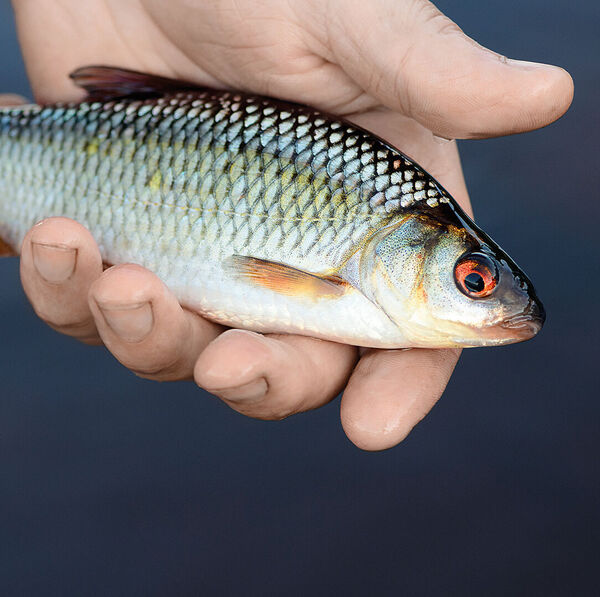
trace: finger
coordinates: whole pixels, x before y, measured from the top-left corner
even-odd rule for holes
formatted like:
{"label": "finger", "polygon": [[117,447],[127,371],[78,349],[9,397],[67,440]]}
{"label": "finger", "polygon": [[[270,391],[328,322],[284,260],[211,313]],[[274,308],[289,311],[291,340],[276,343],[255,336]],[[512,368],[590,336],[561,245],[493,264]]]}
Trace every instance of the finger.
{"label": "finger", "polygon": [[[450,138],[481,138],[531,130],[546,125],[560,117],[572,102],[573,83],[569,74],[559,67],[507,59],[481,46],[468,37],[451,21],[426,0],[416,0],[409,2],[349,0],[335,18],[321,9],[318,18],[312,18],[307,26],[317,28],[315,37],[326,37],[330,55],[324,57],[338,64],[373,97],[386,106],[413,118],[438,135]],[[331,9],[340,5],[332,2],[318,4]],[[382,50],[382,39],[386,47]]]}
{"label": "finger", "polygon": [[412,349],[403,351],[393,350],[369,350],[361,358],[351,377],[341,401],[341,418],[343,427],[350,440],[359,447],[366,450],[380,450],[389,448],[401,442],[434,405],[442,394],[451,375],[460,353],[459,349]]}
{"label": "finger", "polygon": [[87,295],[92,282],[102,274],[102,261],[97,245],[89,232],[83,226],[72,220],[58,217],[45,220],[33,227],[27,234],[22,245],[20,268],[23,287],[37,315],[57,331],[89,343],[99,343],[99,337],[88,304]]}
{"label": "finger", "polygon": [[0,94],[0,106],[8,107],[21,105],[27,103],[27,101],[24,97],[14,94]]}
{"label": "finger", "polygon": [[357,349],[351,346],[294,335],[264,335],[240,330],[228,330],[209,345],[199,358],[195,370],[195,380],[201,387],[218,396],[231,407],[242,414],[262,419],[281,419],[289,415],[321,406],[335,397],[343,388],[357,359]]}
{"label": "finger", "polygon": [[178,301],[157,276],[137,265],[123,265],[110,268],[99,277],[90,288],[89,303],[100,335],[105,345],[120,362],[139,376],[160,381],[191,379],[195,363],[205,346],[221,333],[223,328],[180,306]]}

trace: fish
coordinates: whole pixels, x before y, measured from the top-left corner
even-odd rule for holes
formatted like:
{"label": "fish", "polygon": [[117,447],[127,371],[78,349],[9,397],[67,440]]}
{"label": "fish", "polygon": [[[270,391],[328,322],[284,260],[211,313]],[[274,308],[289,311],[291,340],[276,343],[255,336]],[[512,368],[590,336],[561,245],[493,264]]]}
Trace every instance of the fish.
{"label": "fish", "polygon": [[306,106],[236,91],[209,89],[187,82],[114,67],[88,65],[69,75],[88,95],[80,102],[0,109],[0,253],[18,253],[28,228],[50,216],[72,217],[91,231],[106,264],[136,263],[157,274],[184,306],[211,320],[232,327],[267,333],[293,333],[371,348],[431,348],[496,346],[531,339],[542,327],[546,314],[530,280],[509,256],[469,218],[443,186],[407,155],[372,133],[341,118]]}

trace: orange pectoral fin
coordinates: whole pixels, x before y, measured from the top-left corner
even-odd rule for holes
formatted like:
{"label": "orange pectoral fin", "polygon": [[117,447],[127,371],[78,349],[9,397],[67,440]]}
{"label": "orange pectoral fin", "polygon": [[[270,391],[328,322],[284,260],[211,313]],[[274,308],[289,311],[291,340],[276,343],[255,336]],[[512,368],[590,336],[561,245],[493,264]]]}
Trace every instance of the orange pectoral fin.
{"label": "orange pectoral fin", "polygon": [[315,300],[325,298],[333,299],[342,296],[350,286],[347,282],[334,276],[321,276],[310,273],[279,263],[251,257],[234,255],[230,259],[230,265],[235,274],[255,284],[287,296],[306,297]]}
{"label": "orange pectoral fin", "polygon": [[0,257],[4,257],[17,256],[17,252],[7,243],[0,237]]}

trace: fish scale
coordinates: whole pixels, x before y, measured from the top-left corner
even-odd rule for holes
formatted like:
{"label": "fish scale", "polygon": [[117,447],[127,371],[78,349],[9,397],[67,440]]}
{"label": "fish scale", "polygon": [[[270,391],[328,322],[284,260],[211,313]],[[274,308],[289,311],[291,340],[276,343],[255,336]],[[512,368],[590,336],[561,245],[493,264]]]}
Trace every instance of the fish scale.
{"label": "fish scale", "polygon": [[294,331],[373,346],[396,346],[401,340],[389,319],[366,295],[350,290],[333,305],[278,294],[271,289],[252,287],[233,273],[228,261],[232,255],[248,256],[321,275],[354,270],[353,257],[376,232],[412,214],[432,213],[443,218],[459,209],[444,190],[414,162],[367,131],[309,108],[241,93],[198,89],[191,91],[173,91],[148,98],[132,97],[44,107],[30,106],[0,110],[0,238],[18,248],[27,230],[40,219],[57,215],[75,218],[92,232],[107,263],[135,262],[158,274],[185,304],[220,322],[265,331]]}
{"label": "fish scale", "polygon": [[[380,207],[369,202],[375,189],[392,188],[388,164],[395,156],[375,138],[365,139],[365,132],[320,118],[306,121],[306,110],[278,112],[266,101],[238,95],[184,94],[156,100],[151,107],[147,101],[91,103],[68,107],[8,110],[2,115],[2,182],[5,187],[11,183],[11,173],[22,176],[16,185],[33,189],[43,187],[57,197],[51,208],[80,217],[90,227],[97,229],[97,216],[89,218],[89,202],[99,199],[109,211],[124,203],[132,204],[138,212],[152,206],[182,209],[221,229],[223,225],[219,213],[234,220],[233,238],[224,239],[227,245],[243,243],[246,239],[236,239],[240,219],[261,218],[271,235],[276,228],[308,222],[321,234],[332,225],[345,243],[356,230],[380,225],[389,212],[384,205],[396,197],[391,193]],[[34,194],[28,202],[34,208],[26,215],[39,217],[44,198]],[[356,162],[371,165],[377,152],[378,158],[372,169],[358,171]],[[30,165],[23,171],[8,165],[17,161]],[[52,171],[58,174],[58,181],[40,179]],[[312,247],[320,257],[326,249],[316,242]],[[144,176],[131,177],[136,164]],[[404,158],[401,169],[415,167]],[[98,178],[103,181],[102,192],[97,187]],[[434,184],[435,197],[442,197]],[[129,166],[129,176],[124,175],[125,166]],[[370,177],[372,171],[385,173]],[[23,222],[22,232],[31,221]],[[248,193],[255,201],[248,203]],[[324,138],[332,145],[326,148]]]}

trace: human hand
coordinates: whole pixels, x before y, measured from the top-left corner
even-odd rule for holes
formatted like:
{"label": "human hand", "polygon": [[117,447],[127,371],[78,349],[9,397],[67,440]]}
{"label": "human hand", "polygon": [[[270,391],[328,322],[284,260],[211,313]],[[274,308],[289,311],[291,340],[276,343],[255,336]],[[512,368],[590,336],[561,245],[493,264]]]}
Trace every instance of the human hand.
{"label": "human hand", "polygon": [[[37,99],[46,102],[80,97],[65,75],[80,65],[104,63],[185,79],[215,87],[230,87],[306,103],[343,116],[377,133],[409,155],[439,180],[468,211],[470,206],[455,145],[433,137],[478,138],[529,130],[551,123],[567,109],[573,93],[570,75],[555,67],[509,61],[477,45],[425,0],[359,2],[355,0],[308,0],[292,3],[277,0],[198,2],[148,0],[140,4],[95,0],[89,2],[14,0],[17,21],[27,67]],[[99,251],[89,233],[73,221],[53,219],[34,227],[23,242],[21,268],[24,287],[37,313],[54,328],[90,343],[103,343],[125,365],[142,376],[160,380],[192,378],[242,414],[272,419],[321,406],[346,387],[341,404],[342,423],[349,438],[362,449],[387,449],[401,441],[441,396],[459,355],[456,350],[368,350],[292,335],[265,335],[222,328],[185,309],[153,274],[135,265],[116,266],[103,273]]]}

